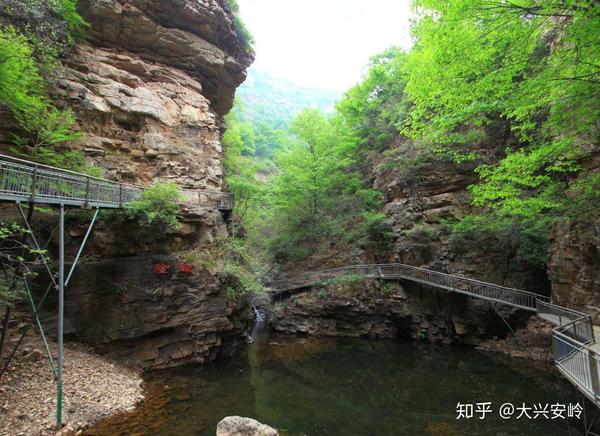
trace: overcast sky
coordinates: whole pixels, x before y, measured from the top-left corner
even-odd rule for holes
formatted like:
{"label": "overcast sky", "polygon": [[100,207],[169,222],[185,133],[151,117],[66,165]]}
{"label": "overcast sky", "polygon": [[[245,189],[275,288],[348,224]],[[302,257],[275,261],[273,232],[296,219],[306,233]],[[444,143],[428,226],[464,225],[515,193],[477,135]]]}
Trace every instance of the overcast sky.
{"label": "overcast sky", "polygon": [[303,86],[345,91],[360,79],[370,56],[380,52],[392,45],[409,48],[411,44],[409,32],[409,0],[239,0],[242,18],[255,38],[256,59],[254,68],[291,81]]}

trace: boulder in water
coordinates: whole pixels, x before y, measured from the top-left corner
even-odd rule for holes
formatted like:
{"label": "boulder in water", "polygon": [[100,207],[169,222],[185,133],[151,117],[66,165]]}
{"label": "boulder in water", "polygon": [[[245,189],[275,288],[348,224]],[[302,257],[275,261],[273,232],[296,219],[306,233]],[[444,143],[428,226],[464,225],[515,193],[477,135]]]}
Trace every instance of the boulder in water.
{"label": "boulder in water", "polygon": [[278,431],[267,425],[261,423],[253,419],[237,416],[231,416],[225,418],[217,424],[216,436],[277,436],[279,435]]}

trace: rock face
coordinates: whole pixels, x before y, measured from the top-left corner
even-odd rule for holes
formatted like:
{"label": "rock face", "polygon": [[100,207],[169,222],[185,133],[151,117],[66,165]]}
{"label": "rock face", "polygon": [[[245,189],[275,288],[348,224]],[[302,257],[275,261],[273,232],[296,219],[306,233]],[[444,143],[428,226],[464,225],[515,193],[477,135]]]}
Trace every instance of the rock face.
{"label": "rock face", "polygon": [[[177,269],[177,259],[163,256],[139,256],[113,260],[109,259],[82,265],[65,300],[65,309],[70,328],[66,331],[79,340],[93,345],[99,352],[142,367],[156,369],[192,363],[206,363],[221,355],[230,355],[245,339],[243,334],[250,319],[250,310],[244,302],[235,302],[228,299],[219,281],[204,269],[188,273],[180,273]],[[168,274],[155,274],[152,267],[157,261],[170,266]]]}
{"label": "rock face", "polygon": [[[83,137],[67,148],[80,151],[111,180],[147,185],[159,179],[176,182],[181,188],[223,190],[223,151],[220,141],[223,130],[223,117],[232,106],[235,90],[244,80],[254,56],[237,34],[234,15],[223,0],[79,0],[80,13],[90,24],[89,34],[73,51],[61,50],[63,67],[52,79],[50,92],[57,105],[72,109]],[[204,208],[183,211],[186,219],[177,231],[148,230],[131,220],[102,217],[95,227],[83,259],[66,292],[66,315],[68,337],[94,345],[96,350],[145,368],[160,368],[185,364],[207,362],[230,352],[243,339],[250,312],[245,303],[229,301],[220,279],[196,264],[191,273],[178,273],[178,266],[196,251],[209,247],[214,238],[227,235],[224,219],[218,211]],[[40,28],[39,36],[51,38],[59,30],[59,41],[66,41],[66,30],[59,17],[45,6],[33,7],[14,0],[9,0],[11,7],[0,12],[0,22],[16,23],[20,29],[31,28],[30,22],[43,21],[46,15],[54,20],[48,29]],[[67,258],[72,258],[84,234],[87,217],[68,221]],[[56,219],[47,216],[36,220],[36,231],[46,239],[51,237]],[[11,127],[0,122],[0,148],[6,150]],[[50,326],[54,325],[54,309],[50,300],[44,320]],[[157,262],[171,266],[167,274],[158,274],[152,269]],[[49,252],[57,253],[56,236],[50,240]]]}
{"label": "rock face", "polygon": [[212,109],[219,115],[225,114],[232,106],[235,89],[242,83],[246,76],[245,71],[253,59],[252,54],[244,47],[235,30],[233,16],[223,0],[175,0],[167,2],[156,0],[82,0],[80,6],[82,14],[92,24],[90,37],[95,46],[115,48],[120,52],[129,52],[145,62],[162,64],[188,73],[199,79],[204,89],[204,94],[211,102]]}
{"label": "rock face", "polygon": [[[490,303],[410,283],[372,280],[360,280],[354,282],[313,289],[276,304],[269,318],[270,325],[278,332],[324,336],[384,338],[400,338],[452,344],[478,345],[484,338],[503,337],[507,334],[507,328]],[[523,325],[530,314],[504,307],[497,307],[501,314],[513,326]]]}
{"label": "rock face", "polygon": [[236,416],[231,416],[225,418],[217,424],[216,436],[277,436],[280,434],[274,429],[253,419]]}
{"label": "rock face", "polygon": [[458,219],[474,211],[468,187],[477,182],[478,177],[474,170],[481,163],[497,160],[501,151],[511,139],[509,134],[499,128],[489,133],[490,141],[478,144],[476,150],[482,157],[477,161],[459,163],[426,155],[408,141],[400,140],[391,146],[389,154],[400,156],[400,161],[384,160],[374,165],[374,186],[385,194],[386,200],[384,211],[396,235],[396,241],[393,251],[394,261],[466,276],[503,285],[549,295],[549,285],[544,270],[519,260],[513,251],[498,244],[491,235],[473,240],[466,239],[459,244],[452,244],[446,220]]}
{"label": "rock face", "polygon": [[600,324],[600,224],[592,222],[578,222],[576,223],[560,223],[555,226],[551,235],[548,269],[549,278],[552,284],[552,297],[557,304],[581,310],[591,315],[596,324]]}
{"label": "rock face", "polygon": [[64,60],[65,68],[55,83],[54,96],[75,110],[83,138],[73,145],[105,170],[105,177],[120,181],[147,184],[158,178],[175,181],[183,187],[220,189],[222,185],[222,148],[220,144],[222,117],[232,106],[235,89],[246,77],[245,71],[253,58],[243,48],[235,32],[232,14],[218,1],[183,0],[170,2],[147,1],[85,0],[80,3],[81,13],[91,24],[89,43],[80,45],[75,54]]}

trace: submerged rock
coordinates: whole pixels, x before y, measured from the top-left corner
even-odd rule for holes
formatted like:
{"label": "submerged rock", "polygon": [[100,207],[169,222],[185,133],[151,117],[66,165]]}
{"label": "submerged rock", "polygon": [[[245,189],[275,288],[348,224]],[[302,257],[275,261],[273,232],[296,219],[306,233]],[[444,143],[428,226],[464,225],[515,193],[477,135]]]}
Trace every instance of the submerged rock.
{"label": "submerged rock", "polygon": [[277,436],[279,435],[278,431],[267,425],[261,423],[253,419],[239,416],[231,416],[225,418],[218,423],[216,433],[217,436]]}

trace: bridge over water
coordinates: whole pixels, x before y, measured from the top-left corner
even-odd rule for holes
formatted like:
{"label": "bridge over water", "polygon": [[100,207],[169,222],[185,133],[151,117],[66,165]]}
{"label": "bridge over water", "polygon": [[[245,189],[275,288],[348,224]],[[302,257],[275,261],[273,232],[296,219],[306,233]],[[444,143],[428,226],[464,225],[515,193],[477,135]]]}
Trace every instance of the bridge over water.
{"label": "bridge over water", "polygon": [[[93,227],[99,210],[103,208],[118,209],[139,198],[145,188],[139,186],[115,182],[7,156],[0,154],[0,201],[15,203],[27,228],[31,231],[30,222],[33,208],[29,208],[28,217],[23,211],[20,203],[54,205],[59,206],[59,255],[58,280],[54,276],[44,256],[40,257],[58,294],[58,353],[56,365],[48,346],[37,312],[51,288],[47,289],[40,302],[34,302],[27,280],[25,285],[34,316],[46,345],[49,361],[57,381],[57,424],[62,423],[62,392],[64,293]],[[311,286],[323,283],[336,277],[353,275],[369,278],[388,280],[404,279],[494,302],[508,305],[533,312],[554,324],[553,341],[555,363],[558,369],[587,399],[600,408],[600,345],[595,339],[600,333],[593,325],[590,315],[553,304],[548,297],[533,293],[505,287],[468,278],[401,264],[352,265],[325,271],[308,273],[288,280],[273,283],[271,295],[275,298],[284,298]],[[65,207],[94,208],[96,212],[69,271],[65,276],[64,229]],[[227,211],[233,209],[233,196],[228,193],[214,191],[181,189],[185,203]],[[32,231],[29,235],[34,250],[41,248]]]}
{"label": "bridge over water", "polygon": [[[507,305],[532,312],[555,325],[552,338],[555,364],[561,374],[581,393],[597,407],[600,408],[600,343],[596,342],[596,337],[600,337],[600,328],[593,326],[591,317],[584,313],[554,304],[547,296],[476,280],[464,277],[397,263],[387,264],[353,265],[323,271],[311,272],[284,280],[273,282],[270,294],[274,300],[286,298],[316,285],[325,284],[336,277],[353,276],[372,279],[391,280],[408,280],[448,291],[462,294],[496,303]],[[594,422],[586,424],[586,432]]]}

